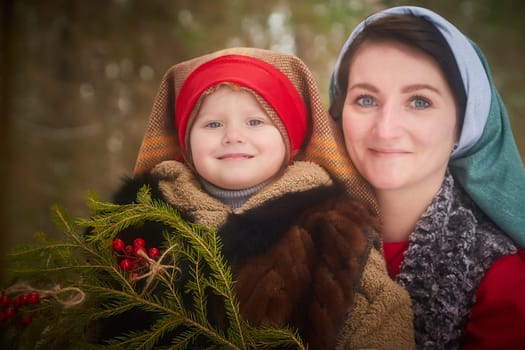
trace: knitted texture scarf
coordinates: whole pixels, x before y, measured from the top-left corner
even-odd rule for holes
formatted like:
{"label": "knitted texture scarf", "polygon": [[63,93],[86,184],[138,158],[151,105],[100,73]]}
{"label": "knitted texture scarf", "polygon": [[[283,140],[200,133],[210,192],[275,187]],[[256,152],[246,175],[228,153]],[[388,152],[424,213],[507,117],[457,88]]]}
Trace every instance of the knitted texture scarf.
{"label": "knitted texture scarf", "polygon": [[204,63],[220,56],[232,54],[251,56],[265,61],[275,66],[289,78],[302,97],[307,108],[309,117],[308,124],[309,128],[306,140],[296,159],[311,161],[324,167],[334,179],[344,185],[348,194],[368,204],[373,210],[377,211],[377,206],[372,190],[357,171],[347,155],[341,131],[336,127],[321,100],[318,88],[312,74],[305,64],[296,56],[267,50],[252,48],[231,48],[201,56],[172,66],[165,74],[162,80],[151,111],[148,124],[137,159],[134,172],[136,175],[146,172],[162,161],[167,160],[180,159],[182,154],[174,121],[175,117],[175,101],[182,85],[185,80],[192,71]]}
{"label": "knitted texture scarf", "polygon": [[217,199],[231,208],[234,209],[240,208],[251,196],[259,191],[269,183],[266,181],[255,186],[249,188],[238,190],[229,190],[218,187],[202,179],[201,178],[201,183],[205,191],[209,193],[213,197]]}
{"label": "knitted texture scarf", "polygon": [[443,185],[410,237],[410,244],[405,256],[397,281],[409,292],[413,305],[417,349],[459,349],[461,341],[475,297],[475,292],[485,274],[495,260],[503,256],[516,252],[516,248],[511,240],[488,219],[462,189],[455,185],[453,177],[447,172]]}

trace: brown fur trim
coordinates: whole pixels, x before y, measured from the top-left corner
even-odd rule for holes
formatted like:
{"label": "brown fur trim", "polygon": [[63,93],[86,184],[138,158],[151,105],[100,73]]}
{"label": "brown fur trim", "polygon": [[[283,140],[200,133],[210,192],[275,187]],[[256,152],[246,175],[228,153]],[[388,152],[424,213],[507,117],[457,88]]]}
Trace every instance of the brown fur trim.
{"label": "brown fur trim", "polygon": [[360,278],[363,263],[366,259],[370,245],[366,232],[373,223],[368,212],[363,206],[342,197],[328,200],[313,209],[306,211],[298,223],[291,228],[285,236],[266,252],[235,266],[233,270],[236,281],[236,291],[240,302],[242,315],[254,324],[281,326],[285,324],[298,328],[303,339],[307,341],[310,349],[329,349],[333,347],[346,313],[351,307],[355,288]]}

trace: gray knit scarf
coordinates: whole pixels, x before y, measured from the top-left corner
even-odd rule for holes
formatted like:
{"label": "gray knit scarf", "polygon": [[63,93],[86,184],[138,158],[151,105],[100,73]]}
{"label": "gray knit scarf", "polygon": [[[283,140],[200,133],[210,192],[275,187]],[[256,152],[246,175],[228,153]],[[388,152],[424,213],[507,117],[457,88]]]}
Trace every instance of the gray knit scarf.
{"label": "gray knit scarf", "polygon": [[269,181],[265,181],[255,186],[249,188],[238,190],[229,190],[218,187],[200,178],[200,181],[204,189],[212,196],[231,208],[234,209],[240,208],[252,195],[259,191],[269,183]]}
{"label": "gray knit scarf", "polygon": [[485,216],[460,187],[455,185],[453,178],[447,170],[443,185],[410,237],[410,243],[396,281],[407,289],[413,302],[416,343],[418,349],[459,349],[471,309],[475,301],[475,292],[485,274],[496,259],[516,252],[516,248],[512,241]]}

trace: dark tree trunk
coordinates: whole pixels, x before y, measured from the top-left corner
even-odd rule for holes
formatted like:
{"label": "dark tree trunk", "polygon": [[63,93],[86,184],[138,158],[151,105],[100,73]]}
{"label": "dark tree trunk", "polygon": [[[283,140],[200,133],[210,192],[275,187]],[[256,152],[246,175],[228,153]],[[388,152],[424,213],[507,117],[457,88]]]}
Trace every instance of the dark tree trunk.
{"label": "dark tree trunk", "polygon": [[[8,246],[9,233],[11,228],[7,211],[7,194],[10,172],[11,156],[10,141],[12,94],[12,76],[14,60],[12,58],[13,27],[14,23],[13,18],[13,0],[2,0],[0,7],[1,18],[0,43],[0,161],[2,165],[0,168],[0,223],[2,223],[2,230],[0,233],[0,261],[4,259],[6,247]],[[4,264],[0,262],[0,280],[4,278]]]}

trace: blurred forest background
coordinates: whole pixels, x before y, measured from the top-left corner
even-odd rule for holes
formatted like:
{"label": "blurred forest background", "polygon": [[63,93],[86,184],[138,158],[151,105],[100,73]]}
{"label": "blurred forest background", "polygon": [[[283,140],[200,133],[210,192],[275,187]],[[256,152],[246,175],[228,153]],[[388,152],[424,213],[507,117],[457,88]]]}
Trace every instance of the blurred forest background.
{"label": "blurred forest background", "polygon": [[522,157],[525,153],[525,20],[525,2],[518,0],[440,0],[430,1],[328,0],[270,0],[258,1],[224,0],[205,1],[197,0],[1,0],[0,84],[0,213],[2,249],[26,242],[39,230],[54,235],[56,230],[50,218],[50,206],[56,203],[64,207],[74,216],[86,215],[85,197],[89,190],[97,193],[101,199],[108,199],[123,175],[131,173],[157,87],[163,74],[171,65],[188,58],[230,46],[253,46],[295,53],[309,65],[318,81],[326,103],[328,80],[339,49],[354,26],[367,15],[382,8],[403,4],[426,6],[445,16],[478,43],[488,58],[496,84],[502,94],[512,119],[514,131]]}

